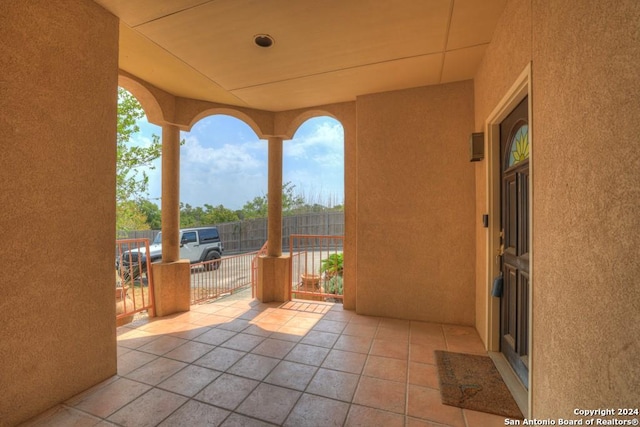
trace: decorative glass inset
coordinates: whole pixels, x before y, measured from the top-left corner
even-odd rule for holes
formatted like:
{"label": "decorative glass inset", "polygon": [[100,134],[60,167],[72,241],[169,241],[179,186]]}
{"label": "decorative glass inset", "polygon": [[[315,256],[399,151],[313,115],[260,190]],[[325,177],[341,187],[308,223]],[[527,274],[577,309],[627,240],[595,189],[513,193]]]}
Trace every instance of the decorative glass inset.
{"label": "decorative glass inset", "polygon": [[510,144],[510,151],[508,163],[508,167],[513,166],[529,158],[528,124],[524,124],[517,130]]}

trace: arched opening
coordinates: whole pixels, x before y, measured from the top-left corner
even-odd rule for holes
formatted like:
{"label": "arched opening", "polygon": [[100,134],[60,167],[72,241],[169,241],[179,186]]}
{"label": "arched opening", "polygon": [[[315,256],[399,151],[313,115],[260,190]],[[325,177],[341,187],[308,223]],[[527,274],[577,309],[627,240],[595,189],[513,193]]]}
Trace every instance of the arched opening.
{"label": "arched opening", "polygon": [[260,139],[252,127],[241,119],[225,114],[216,114],[200,118],[191,128],[190,132],[181,132],[184,143],[181,147],[180,164],[181,174],[180,179],[181,227],[206,225],[240,220],[249,214],[248,204],[256,198],[267,193],[267,146],[265,141]]}
{"label": "arched opening", "polygon": [[283,210],[289,203],[291,211],[297,214],[294,221],[288,221],[285,215],[283,235],[290,236],[288,244],[291,261],[291,299],[298,299],[342,302],[344,297],[344,236],[345,232],[344,131],[342,124],[334,118],[326,116],[315,116],[304,120],[297,129],[292,139],[285,143],[283,153]]}
{"label": "arched opening", "polygon": [[340,121],[328,116],[318,116],[307,119],[297,128],[292,140],[285,143],[283,151],[283,182],[295,186],[295,194],[303,203],[302,210],[308,212],[318,212],[330,210],[344,211],[344,130]]}
{"label": "arched opening", "polygon": [[[155,147],[157,156],[141,167],[139,173],[147,187],[145,204],[150,204],[160,217],[160,207],[170,209],[163,217],[162,228],[168,227],[168,220],[177,236],[179,225],[181,235],[185,228],[218,226],[225,253],[220,252],[222,265],[227,255],[234,255],[258,250],[267,239],[267,231],[273,221],[266,219],[269,205],[267,193],[276,189],[268,172],[270,162],[268,146],[273,143],[271,136],[269,144],[260,139],[262,135],[255,122],[247,119],[241,111],[215,107],[201,112],[187,125],[165,124],[161,129],[148,123],[141,113],[133,119],[140,132],[138,142],[144,144],[141,148]],[[285,218],[295,215],[320,214],[327,218],[331,213],[336,220],[324,222],[312,230],[304,226],[306,221],[284,222],[282,234],[287,246],[290,234],[306,234],[344,235],[344,129],[338,121],[317,111],[308,111],[289,124],[296,131],[291,140],[283,142],[282,180],[283,204],[281,205]],[[172,176],[167,185],[179,182],[179,187],[169,191],[170,202],[160,184],[168,179],[160,163],[160,137],[153,135],[154,130],[162,136],[162,143],[168,137],[172,142],[175,162],[168,162]],[[173,243],[163,242],[162,251],[168,245],[176,249],[176,255],[166,262],[163,251],[162,262],[169,265],[173,259],[196,263],[204,261],[184,256],[181,236]],[[242,222],[248,220],[256,220],[249,227]],[[144,227],[159,229],[148,224]],[[163,203],[159,203],[162,193]]]}
{"label": "arched opening", "polygon": [[161,127],[149,123],[146,112],[137,98],[125,88],[119,86],[118,96],[117,142],[116,167],[116,235],[120,238],[131,237],[130,233],[134,231],[160,229],[160,212],[158,204],[160,200],[160,181]]}
{"label": "arched opening", "polygon": [[159,229],[161,224],[159,201],[159,191],[152,197],[149,190],[152,173],[159,168],[161,149],[161,128],[149,123],[146,112],[136,96],[123,87],[119,87],[117,112],[115,205],[116,217],[115,251],[116,255],[115,272],[115,296],[117,325],[121,326],[130,322],[136,317],[145,317],[153,306],[153,293],[149,267],[145,261],[145,255],[150,255],[144,240],[130,240],[134,238],[153,240],[154,234],[153,229]]}

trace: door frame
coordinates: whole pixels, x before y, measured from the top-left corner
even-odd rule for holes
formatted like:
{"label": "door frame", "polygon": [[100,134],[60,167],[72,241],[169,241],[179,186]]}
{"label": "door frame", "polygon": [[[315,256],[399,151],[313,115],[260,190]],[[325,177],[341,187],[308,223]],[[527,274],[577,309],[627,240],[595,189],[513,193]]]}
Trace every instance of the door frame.
{"label": "door frame", "polygon": [[[533,249],[533,206],[534,202],[533,193],[534,171],[533,153],[535,149],[533,142],[532,99],[531,86],[531,63],[529,63],[518,77],[514,83],[498,103],[485,122],[485,150],[487,162],[486,175],[486,193],[489,218],[486,253],[486,291],[487,329],[486,333],[488,352],[495,352],[491,356],[495,359],[501,357],[500,348],[500,299],[491,295],[493,280],[500,272],[500,265],[496,261],[496,256],[500,250],[501,187],[500,148],[500,123],[524,98],[528,96],[529,177],[530,181],[529,190],[529,278],[530,282],[528,304],[528,330],[529,368],[528,377],[529,389],[522,388],[517,394],[526,393],[526,403],[528,410],[522,410],[525,418],[532,407],[532,395],[531,391],[534,385],[532,375],[534,367],[534,352],[532,327],[534,274],[533,263],[534,256]],[[495,363],[508,385],[514,381],[505,377],[510,374],[503,369],[505,364]],[[512,393],[516,394],[516,390],[511,389]],[[507,362],[506,366],[511,369]]]}

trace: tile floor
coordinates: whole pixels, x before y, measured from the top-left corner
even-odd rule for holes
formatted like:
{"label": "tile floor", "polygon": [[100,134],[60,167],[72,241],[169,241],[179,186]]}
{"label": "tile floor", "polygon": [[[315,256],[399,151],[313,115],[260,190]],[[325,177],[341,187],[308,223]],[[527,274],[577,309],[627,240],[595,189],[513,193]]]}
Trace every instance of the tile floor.
{"label": "tile floor", "polygon": [[441,405],[433,350],[438,349],[486,354],[474,328],[362,316],[342,309],[342,305],[297,302],[263,304],[251,299],[247,291],[234,296],[212,303],[193,306],[191,311],[167,317],[140,321],[118,328],[118,374],[28,422],[27,426],[273,426],[406,426],[410,427],[441,426],[485,427],[505,425],[503,417]]}

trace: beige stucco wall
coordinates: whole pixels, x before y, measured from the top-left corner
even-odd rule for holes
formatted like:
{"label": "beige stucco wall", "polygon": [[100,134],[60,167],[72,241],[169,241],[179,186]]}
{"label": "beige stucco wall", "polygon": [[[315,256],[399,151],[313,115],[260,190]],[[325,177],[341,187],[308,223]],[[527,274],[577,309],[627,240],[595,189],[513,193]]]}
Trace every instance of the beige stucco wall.
{"label": "beige stucco wall", "polygon": [[[640,87],[637,66],[640,61],[640,3],[633,0],[617,2],[615,7],[599,1],[568,0],[510,0],[475,79],[475,130],[482,130],[484,122],[530,60],[532,69],[532,91],[533,297],[531,415],[540,418],[571,418],[574,408],[637,407],[640,387],[640,260],[640,186],[640,161],[638,137],[640,133]],[[486,233],[478,226],[476,326],[482,336],[486,328],[486,318],[483,314],[486,288]],[[477,213],[486,210],[486,161],[476,165]]]}
{"label": "beige stucco wall", "polygon": [[534,0],[532,15],[534,26],[533,48],[534,208],[533,266],[535,273],[533,331],[534,336],[533,413],[538,417],[571,415],[573,408],[639,407],[640,397],[640,79],[640,1],[622,0],[613,4],[594,0]]}
{"label": "beige stucco wall", "polygon": [[0,164],[0,231],[0,263],[3,267],[0,282],[0,425],[14,425],[116,373],[114,274],[115,137],[117,72],[117,20],[92,1],[68,0],[63,5],[47,0],[0,2],[0,39],[11,43],[0,43],[0,126],[2,130]]}
{"label": "beige stucco wall", "polygon": [[475,208],[474,167],[469,161],[468,140],[473,128],[473,85],[471,81],[362,96],[357,99],[357,307],[358,313],[470,325],[474,323],[475,238],[474,217]]}

